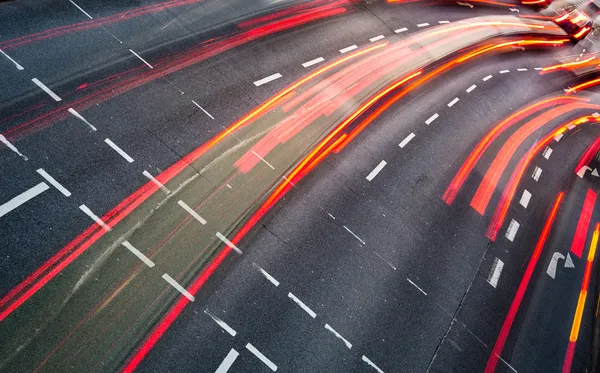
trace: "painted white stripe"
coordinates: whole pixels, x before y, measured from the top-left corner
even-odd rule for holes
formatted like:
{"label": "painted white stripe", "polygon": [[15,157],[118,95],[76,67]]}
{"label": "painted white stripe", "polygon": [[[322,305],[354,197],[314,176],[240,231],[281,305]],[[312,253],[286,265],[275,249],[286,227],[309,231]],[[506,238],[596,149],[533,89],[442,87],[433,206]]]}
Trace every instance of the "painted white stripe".
{"label": "painted white stripe", "polygon": [[72,108],[69,108],[68,110],[71,114],[85,123],[94,131],[98,130],[82,116],[76,111]]}
{"label": "painted white stripe", "polygon": [[448,24],[451,22],[447,20],[442,20],[437,22],[440,24]]}
{"label": "painted white stripe", "polygon": [[600,116],[600,113],[596,112],[595,112],[591,114],[593,115],[592,116],[596,117]]}
{"label": "painted white stripe", "polygon": [[427,293],[423,290],[421,288],[408,278],[407,277],[407,281],[413,285],[415,287],[422,293],[425,295],[427,295]]}
{"label": "painted white stripe", "polygon": [[30,80],[34,83],[52,98],[56,101],[58,102],[62,100],[62,99],[49,88],[39,80],[36,78],[34,78]]}
{"label": "painted white stripe", "polygon": [[145,64],[150,68],[153,69],[153,66],[150,64],[138,54],[133,50],[131,49],[129,49],[132,54],[133,54]]}
{"label": "painted white stripe", "polygon": [[516,235],[519,229],[520,225],[516,220],[512,219],[509,225],[505,236],[509,241],[513,242]]}
{"label": "painted white stripe", "polygon": [[424,122],[428,125],[429,125],[440,116],[438,115],[440,114],[436,113],[434,114]]}
{"label": "painted white stripe", "polygon": [[495,258],[487,280],[488,283],[495,288],[496,288],[503,268],[504,264],[500,259],[496,258]]}
{"label": "painted white stripe", "polygon": [[0,136],[0,141],[8,147],[9,149],[17,154],[25,160],[27,161],[28,159],[25,155],[20,152],[12,143],[7,140],[5,136],[1,135]]}
{"label": "painted white stripe", "polygon": [[345,230],[346,230],[358,240],[364,245],[366,245],[366,243],[358,236],[347,227],[345,225],[343,226]]}
{"label": "painted white stripe", "polygon": [[107,138],[103,141],[107,144],[121,156],[128,162],[131,163],[135,160],[131,157],[124,151],[111,140]]}
{"label": "painted white stripe", "polygon": [[474,84],[472,85],[468,88],[466,90],[467,93],[469,93],[473,91],[477,86]]}
{"label": "painted white stripe", "polygon": [[268,162],[262,157],[253,150],[252,149],[252,153],[255,155],[269,167],[274,170],[276,169]]}
{"label": "painted white stripe", "polygon": [[4,216],[13,210],[47,190],[50,188],[46,183],[42,182],[20,194],[14,197],[10,200],[4,204],[0,205],[0,217]]}
{"label": "painted white stripe", "polygon": [[457,98],[455,98],[450,102],[446,105],[449,107],[453,107],[451,106],[455,105],[459,100],[458,96]]}
{"label": "painted white stripe", "polygon": [[270,82],[277,79],[281,78],[283,76],[279,73],[277,73],[272,75],[271,75],[259,80],[258,80],[253,83],[257,87]]}
{"label": "painted white stripe", "polygon": [[394,266],[379,254],[378,252],[374,251],[372,252],[376,255],[387,264],[394,270],[396,270],[398,269]]}
{"label": "painted white stripe", "polygon": [[190,293],[174,279],[166,273],[162,274],[162,278],[166,281],[173,287],[188,299],[193,302],[194,300],[195,302],[195,297]]}
{"label": "painted white stripe", "polygon": [[137,257],[145,264],[149,267],[151,268],[155,266],[155,263],[151,260],[145,255],[131,244],[131,243],[127,241],[123,241],[121,244]]}
{"label": "painted white stripe", "polygon": [[0,53],[3,55],[10,61],[15,65],[18,70],[24,70],[24,68],[16,61],[10,57],[10,56],[0,49]]}
{"label": "painted white stripe", "polygon": [[420,23],[422,24],[417,24],[417,27],[422,28],[420,27],[425,27],[431,25],[428,23]]}
{"label": "painted white stripe", "polygon": [[325,324],[325,329],[326,329],[333,333],[335,336],[343,341],[347,348],[351,349],[352,348],[352,344],[336,331],[328,324]]}
{"label": "painted white stripe", "polygon": [[536,166],[532,175],[532,176],[535,181],[539,181],[539,179],[542,173],[542,169],[540,167]]}
{"label": "painted white stripe", "polygon": [[543,153],[543,157],[548,160],[551,155],[553,151],[553,149],[549,147],[546,147]]}
{"label": "painted white stripe", "polygon": [[393,32],[397,33],[401,33],[407,31],[408,29],[404,27],[404,28],[397,29]]}
{"label": "painted white stripe", "polygon": [[232,249],[235,250],[238,254],[242,254],[242,252],[239,248],[223,235],[219,232],[216,232],[215,235],[224,243]]}
{"label": "painted white stripe", "polygon": [[82,211],[98,224],[102,228],[107,231],[111,231],[111,228],[100,218],[94,213],[84,204],[83,204],[78,207]]}
{"label": "painted white stripe", "polygon": [[343,54],[356,49],[359,48],[355,45],[352,45],[350,46],[339,50],[339,52]]}
{"label": "painted white stripe", "polygon": [[298,298],[293,294],[290,291],[287,296],[291,299],[307,313],[314,319],[316,317],[316,313],[311,309],[304,303]]}
{"label": "painted white stripe", "polygon": [[569,130],[571,130],[575,128],[576,126],[574,124],[570,124],[565,127]]}
{"label": "painted white stripe", "polygon": [[528,71],[528,69],[526,68],[517,68],[517,71],[523,72],[524,71]]}
{"label": "painted white stripe", "polygon": [[511,369],[514,373],[518,373],[516,369],[514,368],[506,361],[500,356],[498,356],[499,359]]}
{"label": "painted white stripe", "polygon": [[382,160],[366,177],[366,178],[368,181],[372,181],[378,174],[386,165],[387,164],[386,161]]}
{"label": "painted white stripe", "polygon": [[190,101],[193,103],[199,108],[208,116],[212,119],[214,120],[215,118],[202,107],[196,102],[193,100]]}
{"label": "painted white stripe", "polygon": [[43,169],[41,168],[36,170],[41,176],[65,196],[67,197],[71,196],[71,192],[68,190],[61,184],[57,181]]}
{"label": "painted white stripe", "polygon": [[384,373],[380,368],[373,363],[370,359],[363,355],[362,358],[363,361],[367,363],[367,364],[373,368],[379,373]]}
{"label": "painted white stripe", "polygon": [[197,212],[184,202],[180,200],[179,199],[178,204],[185,210],[193,217],[197,220],[203,225],[204,225],[208,222],[205,219],[200,216]]}
{"label": "painted white stripe", "polygon": [[520,12],[519,9],[515,8],[510,8],[508,9],[512,12],[516,12],[518,13]]}
{"label": "painted white stripe", "polygon": [[280,283],[272,276],[270,274],[255,263],[253,263],[253,266],[258,269],[267,280],[271,282],[274,286],[278,287]]}
{"label": "painted white stripe", "polygon": [[277,371],[277,366],[270,360],[254,347],[252,344],[248,343],[245,347],[251,352],[273,371]]}
{"label": "painted white stripe", "polygon": [[375,42],[384,38],[386,37],[383,35],[379,35],[375,37],[369,39],[371,43],[372,42]]}
{"label": "painted white stripe", "polygon": [[485,77],[481,80],[486,81],[492,78],[493,76],[491,75],[489,75]]}
{"label": "painted white stripe", "polygon": [[93,19],[92,16],[91,16],[78,5],[73,1],[71,0],[69,0],[72,4],[78,8],[81,12],[85,14],[88,18]]}
{"label": "painted white stripe", "polygon": [[330,213],[328,213],[329,216],[334,220],[335,220],[335,217]]}
{"label": "painted white stripe", "polygon": [[530,201],[532,195],[527,189],[524,190],[519,202],[524,208],[527,208]]}
{"label": "painted white stripe", "polygon": [[510,72],[510,70],[503,70],[498,72],[501,74],[505,74]]}
{"label": "painted white stripe", "polygon": [[237,333],[237,332],[226,323],[211,312],[207,309],[204,310],[205,314],[206,314],[210,317],[223,329],[229,334],[233,337],[235,337]]}
{"label": "painted white stripe", "polygon": [[323,57],[319,57],[312,60],[308,61],[304,63],[302,63],[302,66],[306,68],[324,61],[325,60]]}
{"label": "painted white stripe", "polygon": [[415,136],[415,134],[414,133],[410,133],[399,145],[400,148],[404,148]]}
{"label": "painted white stripe", "polygon": [[143,175],[160,188],[165,194],[169,194],[170,192],[171,191],[147,171],[145,169],[143,172]]}
{"label": "painted white stripe", "polygon": [[239,355],[239,354],[236,350],[232,348],[219,366],[215,372],[216,373],[227,373],[228,371]]}
{"label": "painted white stripe", "polygon": [[543,68],[541,67],[535,67],[534,69],[538,71],[543,70]]}
{"label": "painted white stripe", "polygon": [[554,139],[557,143],[558,142],[562,139],[563,135],[562,133],[554,137]]}

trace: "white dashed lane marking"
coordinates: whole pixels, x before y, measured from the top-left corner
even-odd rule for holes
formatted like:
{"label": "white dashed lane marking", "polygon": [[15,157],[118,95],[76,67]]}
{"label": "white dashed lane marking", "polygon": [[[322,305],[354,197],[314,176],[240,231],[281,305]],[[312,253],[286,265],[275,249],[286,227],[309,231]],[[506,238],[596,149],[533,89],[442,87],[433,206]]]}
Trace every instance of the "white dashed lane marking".
{"label": "white dashed lane marking", "polygon": [[1,142],[5,145],[12,151],[17,154],[21,157],[26,161],[29,159],[23,154],[9,141],[7,140],[5,136],[1,135],[0,136],[0,142]]}
{"label": "white dashed lane marking", "polygon": [[42,182],[35,186],[16,196],[4,204],[0,205],[0,217],[2,217],[40,194],[49,189],[49,187],[46,183]]}
{"label": "white dashed lane marking", "polygon": [[222,234],[220,232],[216,232],[215,235],[224,243],[229,247],[237,252],[238,254],[242,254],[242,251],[234,244]]}
{"label": "white dashed lane marking", "polygon": [[384,373],[378,366],[373,363],[370,359],[363,355],[362,358],[363,361],[367,363],[367,364],[373,368],[379,373]]}
{"label": "white dashed lane marking", "polygon": [[319,57],[312,60],[302,63],[302,66],[306,68],[324,61],[326,60],[322,57]]}
{"label": "white dashed lane marking", "polygon": [[446,105],[449,107],[451,107],[455,105],[459,100],[458,96],[457,98],[455,98]]}
{"label": "white dashed lane marking", "polygon": [[434,114],[425,121],[426,124],[429,125],[439,117],[439,115],[440,114],[436,113]]}
{"label": "white dashed lane marking", "polygon": [[162,274],[162,278],[174,288],[187,298],[189,300],[193,302],[196,298],[190,293],[174,279],[166,273]]}
{"label": "white dashed lane marking", "polygon": [[423,294],[426,295],[428,294],[423,290],[421,288],[408,278],[407,277],[407,281],[411,284]]}
{"label": "white dashed lane marking", "polygon": [[127,154],[127,153],[114,143],[111,139],[107,138],[106,137],[105,142],[107,144],[116,152],[128,162],[133,164],[134,160],[134,159]]}
{"label": "white dashed lane marking", "polygon": [[213,319],[213,321],[229,334],[233,337],[235,337],[237,333],[237,332],[226,323],[215,315],[209,310],[205,308],[205,314],[206,314]]}
{"label": "white dashed lane marking", "polygon": [[273,371],[277,371],[277,366],[270,360],[253,346],[252,344],[248,343],[245,347],[258,358]]}
{"label": "white dashed lane marking", "polygon": [[316,317],[316,313],[303,302],[293,294],[290,291],[287,296],[291,299],[302,309],[314,319]]}
{"label": "white dashed lane marking", "polygon": [[422,27],[426,27],[430,25],[429,23],[420,23],[422,24],[417,24],[417,27],[422,28]]}
{"label": "white dashed lane marking", "polygon": [[71,196],[71,192],[68,190],[60,183],[56,180],[43,169],[41,168],[36,170],[38,174],[39,174],[45,179],[60,192],[65,196],[67,197]]}
{"label": "white dashed lane marking", "polygon": [[131,49],[129,49],[130,52],[139,59],[150,68],[153,69],[153,66],[150,64],[143,58],[141,56]]}
{"label": "white dashed lane marking", "polygon": [[539,181],[539,179],[542,173],[542,169],[540,167],[536,166],[532,175],[532,177],[535,181]]}
{"label": "white dashed lane marking", "polygon": [[69,108],[68,111],[74,116],[85,123],[86,124],[94,131],[98,130],[81,115],[76,111],[72,108]]}
{"label": "white dashed lane marking", "polygon": [[280,78],[283,76],[279,73],[277,73],[272,75],[271,75],[264,78],[256,81],[252,83],[257,87],[265,84]]}
{"label": "white dashed lane marking", "polygon": [[523,192],[523,193],[519,202],[524,208],[527,208],[530,201],[532,195],[529,191],[525,189]]}
{"label": "white dashed lane marking", "polygon": [[382,160],[366,177],[366,178],[368,181],[372,181],[386,165],[387,163],[386,161]]}
{"label": "white dashed lane marking", "polygon": [[519,229],[520,225],[516,220],[512,219],[509,225],[505,236],[509,241],[513,242],[516,235]]}
{"label": "white dashed lane marking", "polygon": [[39,80],[37,78],[33,78],[30,80],[34,83],[52,98],[56,101],[58,102],[62,100],[60,97],[44,84]]}
{"label": "white dashed lane marking", "polygon": [[448,24],[451,22],[447,20],[442,20],[437,22],[440,24]]}
{"label": "white dashed lane marking", "polygon": [[339,50],[339,52],[343,54],[356,49],[359,48],[355,45],[352,45],[350,46]]}
{"label": "white dashed lane marking", "polygon": [[236,350],[232,348],[216,370],[215,373],[227,373],[239,355],[239,354]]}
{"label": "white dashed lane marking", "polygon": [[163,184],[159,181],[147,171],[145,169],[142,174],[162,190],[165,194],[169,194],[170,192],[170,190]]}
{"label": "white dashed lane marking", "polygon": [[206,111],[203,107],[199,105],[196,101],[192,100],[191,101],[192,103],[199,108],[208,116],[213,120],[215,119],[211,114]]}
{"label": "white dashed lane marking", "polygon": [[78,5],[73,1],[72,0],[68,0],[76,7],[90,19],[92,19],[94,18],[90,15]]}
{"label": "white dashed lane marking", "polygon": [[345,225],[342,227],[352,235],[364,245],[366,245],[366,243],[357,235],[353,232],[347,227]]}
{"label": "white dashed lane marking", "polygon": [[487,280],[490,285],[495,288],[496,288],[503,268],[504,264],[500,259],[496,258],[495,258]]}
{"label": "white dashed lane marking", "polygon": [[553,151],[553,149],[549,147],[546,147],[543,153],[543,157],[548,160],[551,155]]}
{"label": "white dashed lane marking", "polygon": [[280,283],[272,276],[265,270],[259,266],[255,263],[253,263],[253,266],[259,270],[263,276],[275,286],[278,287]]}
{"label": "white dashed lane marking", "polygon": [[393,32],[397,33],[401,33],[407,31],[408,29],[404,27],[404,28],[397,29]]}
{"label": "white dashed lane marking", "polygon": [[517,68],[517,71],[521,72],[526,71],[528,71],[528,69],[526,68]]}
{"label": "white dashed lane marking", "polygon": [[477,86],[474,84],[472,85],[468,88],[466,90],[467,93],[469,93],[473,91]]}
{"label": "white dashed lane marking", "polygon": [[485,77],[481,80],[486,81],[492,78],[493,76],[491,75],[489,75]]}
{"label": "white dashed lane marking", "polygon": [[510,72],[510,70],[502,70],[498,72],[501,74],[505,74]]}
{"label": "white dashed lane marking", "polygon": [[414,133],[410,133],[399,145],[400,148],[404,148],[415,136],[415,134]]}
{"label": "white dashed lane marking", "polygon": [[375,37],[369,39],[371,43],[372,42],[375,42],[379,40],[383,39],[386,37],[383,35],[379,35]]}
{"label": "white dashed lane marking", "polygon": [[155,263],[146,256],[129,242],[128,241],[124,241],[123,240],[122,245],[126,248],[143,262],[149,267],[151,268],[155,266]]}
{"label": "white dashed lane marking", "polygon": [[185,210],[186,210],[189,214],[203,225],[205,225],[207,222],[204,218],[200,216],[197,212],[184,202],[180,200],[179,199],[178,204]]}
{"label": "white dashed lane marking", "polygon": [[79,206],[80,210],[90,217],[93,220],[101,227],[106,231],[110,231],[111,229],[105,222],[94,213],[84,204],[83,204]]}
{"label": "white dashed lane marking", "polygon": [[332,333],[344,343],[348,349],[351,349],[353,345],[340,334],[332,328],[329,324],[325,324],[325,329],[326,329]]}
{"label": "white dashed lane marking", "polygon": [[23,66],[22,66],[16,61],[3,51],[0,48],[0,53],[5,56],[8,60],[14,64],[18,71],[19,70],[24,70]]}

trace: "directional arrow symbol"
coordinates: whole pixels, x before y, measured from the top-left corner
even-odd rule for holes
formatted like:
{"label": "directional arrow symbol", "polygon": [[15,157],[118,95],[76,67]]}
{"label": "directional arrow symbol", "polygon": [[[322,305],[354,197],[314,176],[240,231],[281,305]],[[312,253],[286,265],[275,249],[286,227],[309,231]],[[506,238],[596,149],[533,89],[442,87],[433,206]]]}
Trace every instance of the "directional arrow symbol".
{"label": "directional arrow symbol", "polygon": [[555,252],[553,255],[551,260],[547,269],[547,273],[551,278],[555,279],[556,271],[557,264],[559,259],[563,259],[566,257],[559,252]]}
{"label": "directional arrow symbol", "polygon": [[581,179],[582,178],[585,176],[586,171],[591,170],[589,171],[593,170],[588,166],[582,166],[577,173],[577,177],[578,175]]}
{"label": "directional arrow symbol", "polygon": [[574,263],[569,253],[568,252],[565,262],[564,267],[567,268],[575,268]]}
{"label": "directional arrow symbol", "polygon": [[596,177],[600,177],[600,174],[599,174],[597,169],[596,168],[592,171],[592,175]]}

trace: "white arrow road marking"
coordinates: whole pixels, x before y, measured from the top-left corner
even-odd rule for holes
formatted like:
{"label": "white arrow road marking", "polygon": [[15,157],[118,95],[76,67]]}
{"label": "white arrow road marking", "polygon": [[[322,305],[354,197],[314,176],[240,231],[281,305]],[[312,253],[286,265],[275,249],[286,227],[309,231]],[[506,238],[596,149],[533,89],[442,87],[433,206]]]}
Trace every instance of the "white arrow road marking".
{"label": "white arrow road marking", "polygon": [[597,169],[596,168],[592,171],[592,175],[596,177],[600,177],[600,174],[599,174]]}
{"label": "white arrow road marking", "polygon": [[567,253],[567,255],[564,266],[566,268],[575,268],[574,263],[570,255],[570,253]]}
{"label": "white arrow road marking", "polygon": [[559,259],[563,259],[566,257],[559,252],[555,252],[553,255],[546,272],[553,279],[555,279],[557,264]]}
{"label": "white arrow road marking", "polygon": [[578,175],[581,179],[582,178],[584,177],[587,170],[593,170],[588,166],[582,166],[578,172],[577,173],[577,177]]}

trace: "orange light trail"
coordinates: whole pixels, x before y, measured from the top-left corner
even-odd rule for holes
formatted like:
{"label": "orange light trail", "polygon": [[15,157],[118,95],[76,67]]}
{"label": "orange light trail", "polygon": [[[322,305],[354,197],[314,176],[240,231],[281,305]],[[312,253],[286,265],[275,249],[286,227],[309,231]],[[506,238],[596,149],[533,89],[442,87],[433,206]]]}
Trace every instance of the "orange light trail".
{"label": "orange light trail", "polygon": [[591,80],[580,84],[570,88],[565,91],[568,94],[572,93],[588,88],[592,87],[599,84],[600,82],[600,78],[596,78],[596,79]]}
{"label": "orange light trail", "polygon": [[559,64],[551,66],[546,67],[541,70],[543,72],[547,72],[565,68],[567,69],[571,67],[579,67],[597,63],[596,62],[595,57],[590,57],[586,59],[585,60]]}

